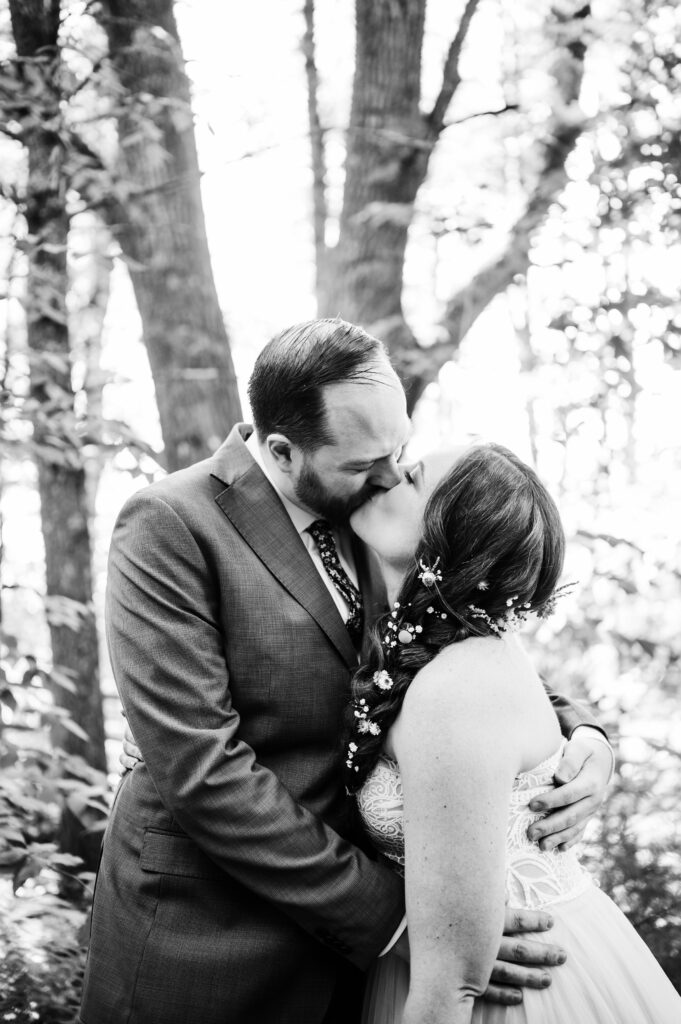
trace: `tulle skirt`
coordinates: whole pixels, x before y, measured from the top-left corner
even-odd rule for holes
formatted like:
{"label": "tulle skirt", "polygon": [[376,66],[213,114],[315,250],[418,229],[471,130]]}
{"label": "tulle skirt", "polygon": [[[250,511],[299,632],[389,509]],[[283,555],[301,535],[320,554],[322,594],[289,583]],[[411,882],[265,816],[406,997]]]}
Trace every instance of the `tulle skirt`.
{"label": "tulle skirt", "polygon": [[[536,936],[541,941],[550,941],[566,949],[569,958],[564,965],[551,969],[552,985],[544,990],[525,989],[523,1003],[517,1006],[505,1007],[477,1000],[473,1011],[472,1024],[681,1024],[681,999],[651,953],[616,905],[594,885],[574,899],[547,907],[556,922],[552,931]],[[370,976],[361,1024],[400,1024],[408,989],[408,967],[396,956],[389,953],[378,961]]]}

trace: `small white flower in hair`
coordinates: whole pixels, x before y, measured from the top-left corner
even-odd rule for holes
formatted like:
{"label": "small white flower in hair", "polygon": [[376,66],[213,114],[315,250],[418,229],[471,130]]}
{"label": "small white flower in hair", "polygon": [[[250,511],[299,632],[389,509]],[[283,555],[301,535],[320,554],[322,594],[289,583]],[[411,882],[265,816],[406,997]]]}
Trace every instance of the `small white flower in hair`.
{"label": "small white flower in hair", "polygon": [[391,689],[393,685],[393,681],[386,670],[382,670],[380,671],[376,671],[373,675],[373,681],[375,686],[382,691],[387,691]]}

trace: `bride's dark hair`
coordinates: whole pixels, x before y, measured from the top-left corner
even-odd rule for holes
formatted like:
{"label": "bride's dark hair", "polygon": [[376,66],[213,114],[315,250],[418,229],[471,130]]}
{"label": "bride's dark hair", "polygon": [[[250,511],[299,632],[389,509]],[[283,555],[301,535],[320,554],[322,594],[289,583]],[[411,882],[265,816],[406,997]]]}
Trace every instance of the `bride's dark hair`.
{"label": "bride's dark hair", "polygon": [[[509,450],[496,444],[479,444],[466,452],[437,486],[426,504],[420,541],[398,596],[398,606],[379,619],[372,631],[368,658],[353,680],[353,710],[347,766],[347,787],[351,792],[360,788],[381,753],[384,736],[397,717],[412,679],[442,648],[472,636],[494,635],[514,611],[544,615],[552,609],[554,594],[563,565],[565,538],[557,507],[534,471]],[[432,567],[438,559],[437,568],[443,578],[428,589],[420,578],[420,563]],[[391,624],[410,623],[415,629],[411,643],[400,643]]]}

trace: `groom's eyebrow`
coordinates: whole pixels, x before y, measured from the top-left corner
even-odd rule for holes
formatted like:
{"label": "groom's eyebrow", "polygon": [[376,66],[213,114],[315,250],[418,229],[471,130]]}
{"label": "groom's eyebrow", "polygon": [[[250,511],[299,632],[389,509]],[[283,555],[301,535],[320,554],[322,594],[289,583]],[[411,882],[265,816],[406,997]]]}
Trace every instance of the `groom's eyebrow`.
{"label": "groom's eyebrow", "polygon": [[[351,459],[341,464],[340,469],[347,469],[356,468],[362,466],[369,466],[385,458],[389,457],[389,455],[377,455],[372,457],[368,457],[363,459]],[[400,448],[389,454],[395,454],[395,451],[399,451],[398,461],[403,457],[405,449],[409,439],[409,436]]]}

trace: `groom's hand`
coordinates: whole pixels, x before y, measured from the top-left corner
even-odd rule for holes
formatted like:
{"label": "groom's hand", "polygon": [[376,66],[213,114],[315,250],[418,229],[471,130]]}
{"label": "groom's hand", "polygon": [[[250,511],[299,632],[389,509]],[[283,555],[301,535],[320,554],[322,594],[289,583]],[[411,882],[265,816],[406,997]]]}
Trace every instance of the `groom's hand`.
{"label": "groom's hand", "polygon": [[529,838],[535,841],[540,840],[540,847],[546,850],[558,848],[565,851],[581,839],[588,821],[601,805],[613,770],[614,756],[611,748],[602,734],[589,727],[581,726],[573,733],[573,737],[567,744],[560,764],[555,774],[556,788],[532,800],[529,806],[532,811],[546,811],[546,817],[532,825],[528,831]]}
{"label": "groom's hand", "polygon": [[507,907],[505,912],[504,933],[497,958],[493,968],[489,985],[484,994],[485,1000],[506,1005],[512,1005],[522,1002],[522,988],[546,988],[551,982],[550,973],[542,968],[558,966],[566,961],[566,954],[560,947],[526,938],[524,934],[545,931],[552,927],[553,922],[549,914],[539,911],[522,910]]}
{"label": "groom's hand", "polygon": [[124,734],[123,743],[123,750],[119,756],[119,762],[122,767],[122,773],[128,770],[132,770],[138,762],[143,760],[142,753],[136,744],[132,733],[129,726],[127,726]]}

